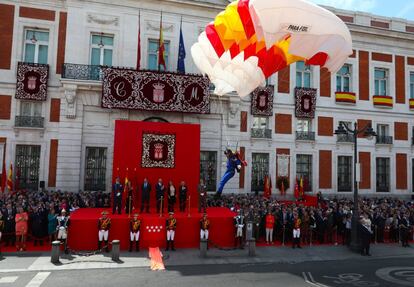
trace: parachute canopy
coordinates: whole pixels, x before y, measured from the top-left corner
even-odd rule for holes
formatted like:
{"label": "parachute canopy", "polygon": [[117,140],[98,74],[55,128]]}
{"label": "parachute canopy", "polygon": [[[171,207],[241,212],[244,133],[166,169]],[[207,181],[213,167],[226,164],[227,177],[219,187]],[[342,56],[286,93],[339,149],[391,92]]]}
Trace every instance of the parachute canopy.
{"label": "parachute canopy", "polygon": [[208,75],[215,87],[215,93],[222,95],[229,92],[235,91],[242,97],[247,95],[260,85],[264,84],[266,78],[278,71],[297,61],[303,61],[308,65],[317,65],[327,68],[330,72],[334,73],[340,69],[346,60],[352,53],[352,41],[350,33],[346,25],[335,15],[329,11],[305,0],[238,0],[228,5],[226,9],[217,15],[214,21],[207,26],[191,49],[192,56],[196,65],[203,73]]}

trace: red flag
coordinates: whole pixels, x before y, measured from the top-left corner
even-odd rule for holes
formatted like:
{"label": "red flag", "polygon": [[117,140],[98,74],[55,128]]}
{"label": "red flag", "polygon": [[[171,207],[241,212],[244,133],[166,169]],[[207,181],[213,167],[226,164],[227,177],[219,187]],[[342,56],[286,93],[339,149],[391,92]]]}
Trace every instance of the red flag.
{"label": "red flag", "polygon": [[300,179],[299,190],[299,197],[302,198],[303,198],[304,194],[304,183],[302,175]]}
{"label": "red flag", "polygon": [[13,167],[11,162],[10,167],[7,179],[7,188],[9,192],[12,191],[13,191]]}
{"label": "red flag", "polygon": [[164,70],[166,69],[165,56],[165,48],[163,35],[162,20],[162,13],[161,11],[160,25],[160,29],[159,44],[158,63],[158,70],[160,70],[161,65],[164,66]]}
{"label": "red flag", "polygon": [[294,196],[297,200],[299,197],[299,191],[298,180],[296,177],[295,184]]}
{"label": "red flag", "polygon": [[2,192],[5,192],[7,180],[7,175],[6,166],[5,157],[3,157],[2,170],[1,184],[1,188]]}
{"label": "red flag", "polygon": [[136,69],[138,70],[140,69],[141,55],[141,37],[140,20],[140,11],[139,9],[138,26],[138,39],[137,56],[137,62]]}

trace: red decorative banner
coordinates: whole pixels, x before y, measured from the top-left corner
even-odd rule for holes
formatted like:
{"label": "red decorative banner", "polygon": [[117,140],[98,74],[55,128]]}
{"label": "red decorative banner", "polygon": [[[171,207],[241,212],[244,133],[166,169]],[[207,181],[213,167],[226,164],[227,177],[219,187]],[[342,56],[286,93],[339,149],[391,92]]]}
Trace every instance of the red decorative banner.
{"label": "red decorative banner", "polygon": [[48,76],[49,66],[42,64],[27,63],[19,62],[17,70],[17,76],[16,91],[15,98],[18,99],[28,100],[45,101],[47,97]]}
{"label": "red decorative banner", "polygon": [[167,72],[141,71],[113,68],[103,68],[102,107],[107,108],[129,109],[138,110],[159,111],[178,112],[206,114],[210,113],[210,93],[209,88],[210,82],[207,78],[200,75],[184,74],[179,74]]}
{"label": "red decorative banner", "polygon": [[308,88],[295,88],[295,116],[298,118],[308,119],[312,119],[315,117],[316,99],[316,94],[317,90],[316,89]]}
{"label": "red decorative banner", "polygon": [[267,86],[265,87],[259,87],[252,92],[251,101],[251,111],[252,115],[257,116],[272,116],[273,112],[273,104],[274,86]]}
{"label": "red decorative banner", "polygon": [[175,144],[176,136],[172,134],[143,133],[142,142],[142,153],[141,166],[144,168],[175,168]]}

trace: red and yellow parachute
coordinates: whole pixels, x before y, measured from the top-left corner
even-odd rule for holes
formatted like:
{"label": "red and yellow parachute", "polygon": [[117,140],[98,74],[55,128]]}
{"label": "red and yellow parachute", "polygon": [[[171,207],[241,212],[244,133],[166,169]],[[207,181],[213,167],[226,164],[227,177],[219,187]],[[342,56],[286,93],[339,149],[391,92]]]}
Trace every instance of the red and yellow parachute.
{"label": "red and yellow parachute", "polygon": [[249,94],[256,88],[264,83],[267,78],[276,72],[297,61],[305,61],[307,65],[318,65],[326,68],[333,73],[340,69],[346,60],[352,53],[352,38],[346,25],[335,15],[329,11],[305,0],[238,0],[228,5],[225,10],[218,14],[213,22],[208,25],[191,49],[192,56],[196,65],[202,73],[207,74],[216,88],[215,93],[221,95],[234,91],[241,97]]}

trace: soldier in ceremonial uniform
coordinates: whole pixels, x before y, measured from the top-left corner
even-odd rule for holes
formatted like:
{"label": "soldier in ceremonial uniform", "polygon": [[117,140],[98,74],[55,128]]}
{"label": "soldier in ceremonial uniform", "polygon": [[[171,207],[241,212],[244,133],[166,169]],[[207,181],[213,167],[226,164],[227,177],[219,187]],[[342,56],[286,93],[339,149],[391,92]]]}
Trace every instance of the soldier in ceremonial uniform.
{"label": "soldier in ceremonial uniform", "polygon": [[64,251],[67,255],[68,251],[67,244],[67,240],[69,221],[70,217],[68,215],[67,217],[66,210],[62,208],[61,215],[62,216],[58,216],[57,219],[57,230],[58,234],[57,235],[57,239],[62,243],[60,244],[64,244]]}
{"label": "soldier in ceremonial uniform", "polygon": [[140,231],[141,221],[139,218],[139,214],[137,213],[135,213],[133,217],[130,221],[130,225],[129,223],[130,229],[130,241],[129,252],[132,252],[133,246],[134,240],[136,245],[136,250],[138,253],[139,249],[139,245]]}
{"label": "soldier in ceremonial uniform", "polygon": [[166,250],[168,251],[171,244],[171,250],[174,251],[175,251],[174,242],[175,233],[177,222],[176,224],[176,220],[174,217],[174,213],[172,212],[169,213],[169,217],[166,221],[167,239],[167,245]]}
{"label": "soldier in ceremonial uniform", "polygon": [[400,226],[401,242],[403,247],[409,247],[409,243],[410,232],[410,228],[409,213],[405,213],[402,217],[400,221]]}
{"label": "soldier in ceremonial uniform", "polygon": [[207,213],[204,213],[202,219],[200,221],[200,239],[203,239],[208,240],[209,234],[210,221],[209,220],[207,217]]}
{"label": "soldier in ceremonial uniform", "polygon": [[111,224],[111,219],[107,216],[108,214],[107,210],[102,212],[102,216],[98,221],[98,249],[101,250],[102,248],[102,241],[105,241],[106,247],[106,252],[109,252],[109,245],[108,240],[109,236],[109,232]]}
{"label": "soldier in ceremonial uniform", "polygon": [[297,213],[294,214],[293,223],[293,239],[292,248],[295,248],[295,244],[298,248],[301,248],[300,243],[301,224],[302,223]]}
{"label": "soldier in ceremonial uniform", "polygon": [[242,210],[239,210],[239,214],[235,217],[234,218],[234,222],[236,230],[235,239],[235,247],[240,247],[238,248],[243,249],[243,235],[244,221],[244,217],[242,213]]}

